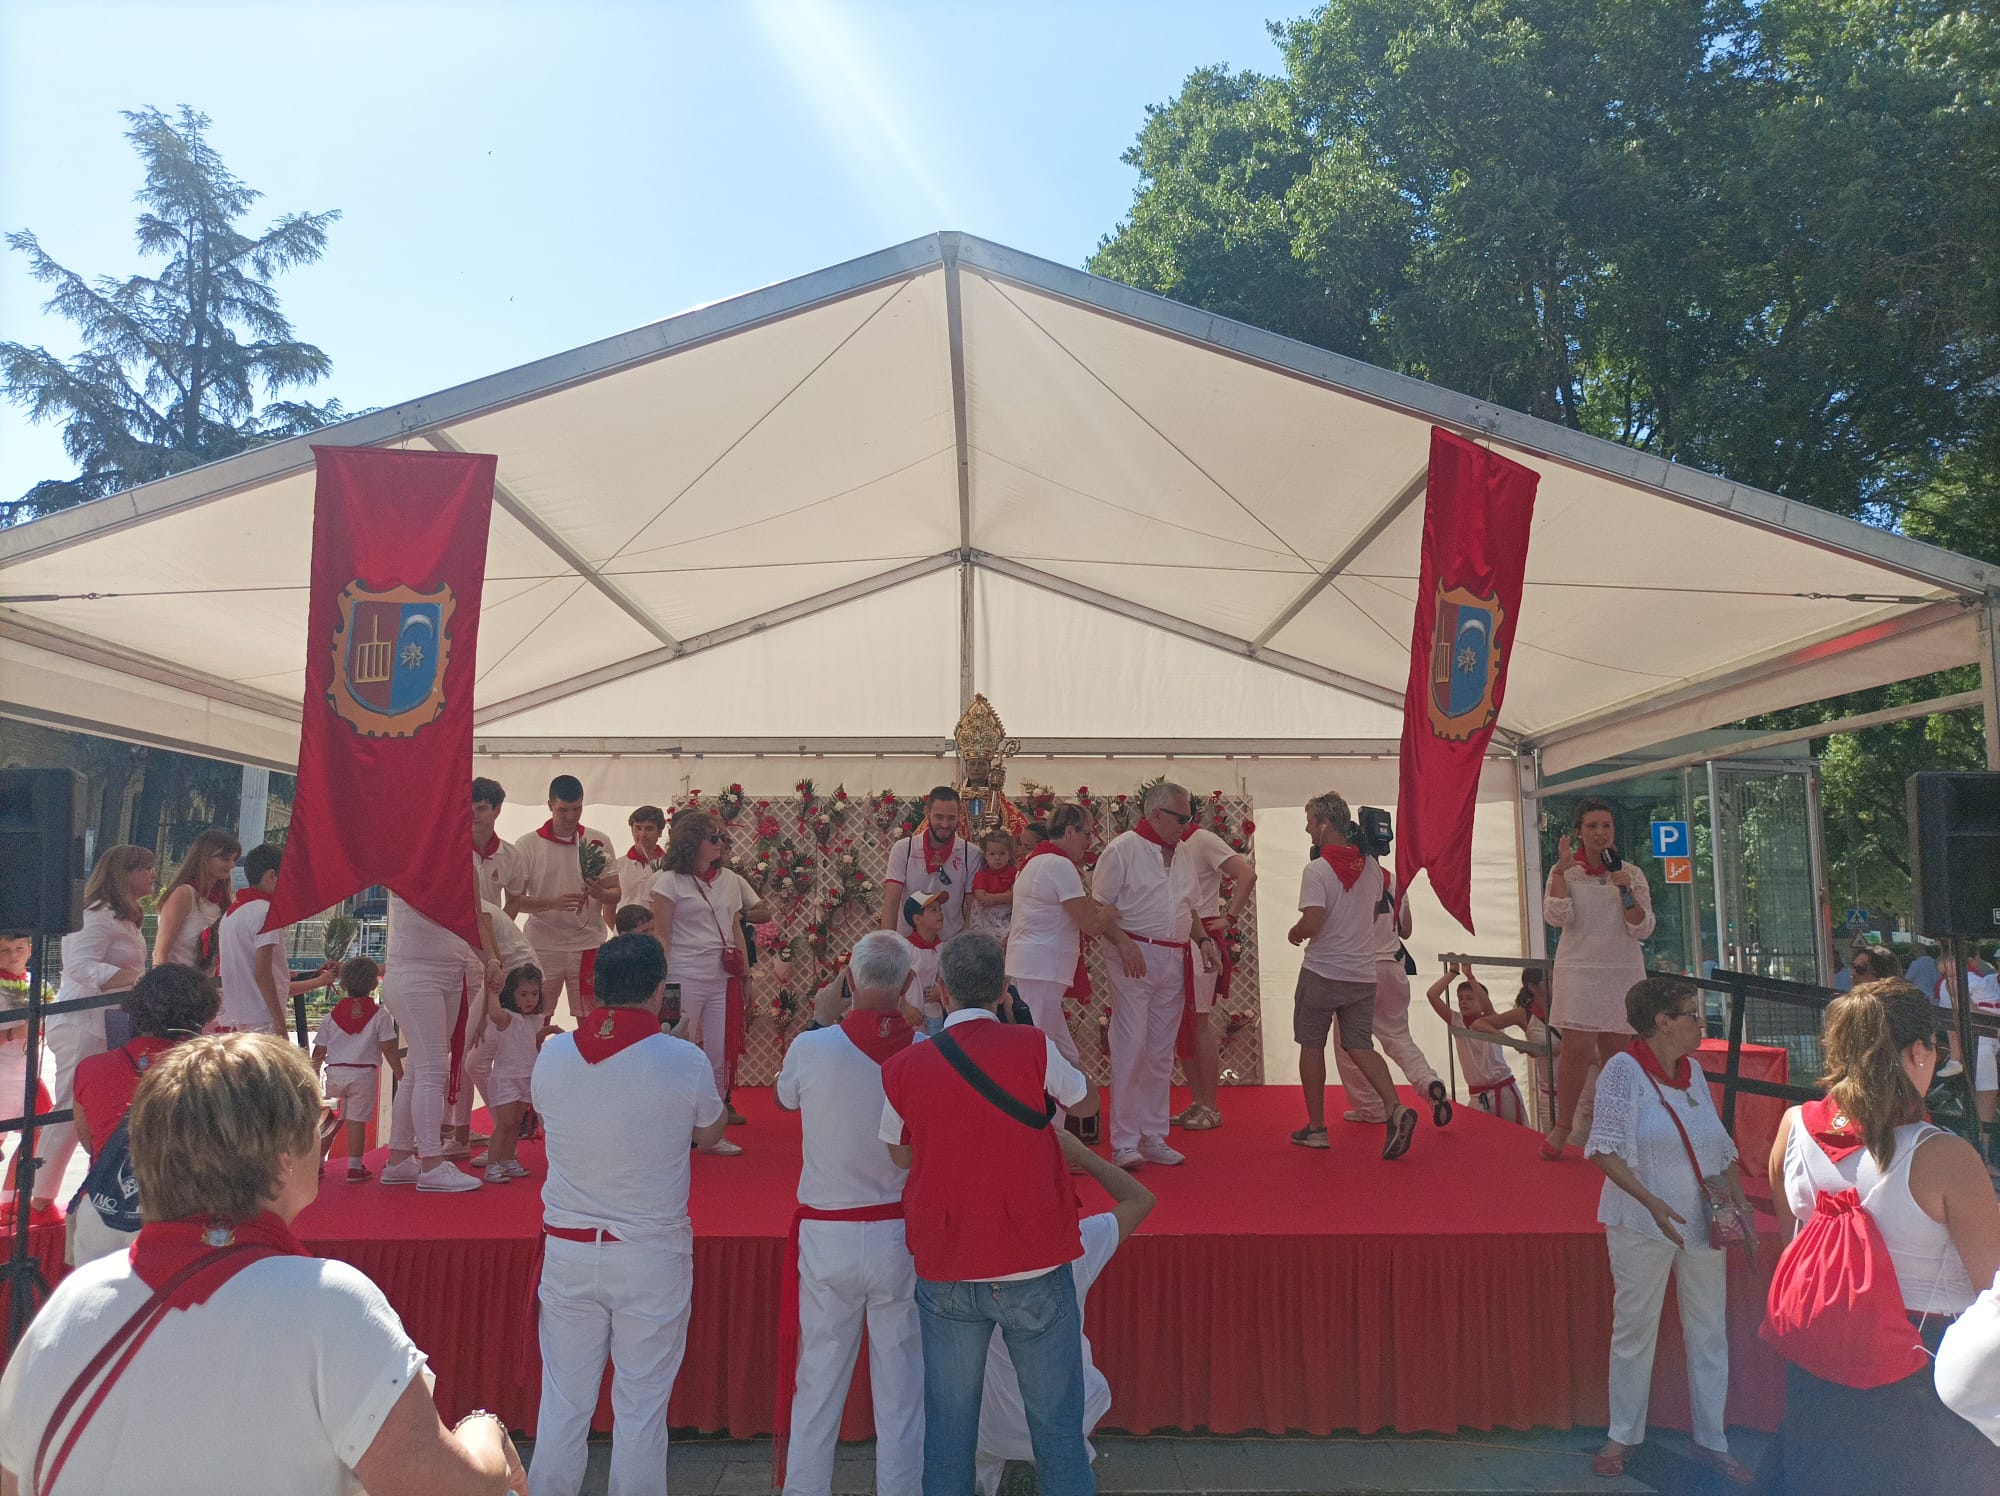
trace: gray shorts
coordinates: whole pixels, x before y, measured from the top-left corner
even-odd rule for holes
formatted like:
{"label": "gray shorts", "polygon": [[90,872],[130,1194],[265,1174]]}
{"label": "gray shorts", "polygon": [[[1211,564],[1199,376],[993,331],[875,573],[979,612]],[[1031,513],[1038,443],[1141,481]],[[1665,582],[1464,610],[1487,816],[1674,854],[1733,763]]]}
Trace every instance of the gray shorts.
{"label": "gray shorts", "polygon": [[1372,1027],[1377,990],[1375,981],[1343,981],[1326,978],[1302,967],[1299,973],[1294,1002],[1294,1038],[1302,1047],[1323,1049],[1337,1017],[1340,1047],[1350,1050],[1369,1049],[1372,1045]]}

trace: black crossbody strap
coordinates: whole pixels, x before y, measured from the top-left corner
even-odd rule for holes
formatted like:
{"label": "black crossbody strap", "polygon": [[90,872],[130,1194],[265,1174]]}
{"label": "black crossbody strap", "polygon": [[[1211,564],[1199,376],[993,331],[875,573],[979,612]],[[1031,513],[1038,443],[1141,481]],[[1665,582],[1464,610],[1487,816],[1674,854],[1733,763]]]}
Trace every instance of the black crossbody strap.
{"label": "black crossbody strap", "polygon": [[956,1039],[946,1031],[940,1031],[932,1040],[955,1070],[989,1102],[1012,1119],[1027,1127],[1039,1131],[1051,1124],[1057,1110],[1055,1102],[1044,1092],[1043,1107],[1039,1112],[1002,1088],[970,1058]]}

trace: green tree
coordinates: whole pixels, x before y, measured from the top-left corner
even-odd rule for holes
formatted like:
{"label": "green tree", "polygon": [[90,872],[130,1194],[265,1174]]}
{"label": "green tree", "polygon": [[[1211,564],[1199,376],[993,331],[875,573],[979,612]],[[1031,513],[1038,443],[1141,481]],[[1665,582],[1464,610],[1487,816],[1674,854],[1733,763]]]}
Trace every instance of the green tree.
{"label": "green tree", "polygon": [[157,274],[88,279],[55,261],[28,230],[8,234],[8,243],[27,257],[34,278],[55,288],[47,307],[79,328],[83,351],[66,361],[40,346],[0,342],[0,389],[35,420],[60,422],[66,449],[80,469],[74,478],[43,480],[17,500],[0,504],[0,518],[11,521],[46,513],[234,454],[263,441],[309,432],[341,416],[340,404],[271,398],[325,378],[332,363],[318,347],[295,340],[271,281],[278,272],[319,260],[337,211],[286,214],[254,236],[238,225],[262,194],[237,180],[205,138],[209,118],[184,106],[171,119],[156,108],[127,113],[128,136],[146,169],[135,235],[143,257],[165,257]]}

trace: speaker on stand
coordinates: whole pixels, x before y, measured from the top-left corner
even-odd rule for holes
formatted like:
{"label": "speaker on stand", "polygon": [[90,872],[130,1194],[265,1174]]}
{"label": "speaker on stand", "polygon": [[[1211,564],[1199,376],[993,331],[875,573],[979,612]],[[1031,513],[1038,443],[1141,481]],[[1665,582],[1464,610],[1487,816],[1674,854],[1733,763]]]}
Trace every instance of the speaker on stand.
{"label": "speaker on stand", "polygon": [[[1970,941],[2000,938],[2000,771],[1917,773],[1907,781],[1907,813],[1911,833],[1912,923],[1915,934],[1944,942],[1954,973],[1955,1046],[1969,1095],[1976,1084],[1977,1056],[1970,992]],[[1991,1158],[1987,1128],[1978,1126],[1981,1154]]]}
{"label": "speaker on stand", "polygon": [[9,1350],[16,1344],[49,1289],[30,1250],[29,1202],[34,1184],[34,1156],[38,1127],[57,1118],[37,1111],[49,939],[70,933],[81,926],[84,882],[84,779],[76,770],[48,768],[0,769],[0,934],[32,936],[26,1014],[26,1070],[20,1122],[4,1126],[21,1134],[13,1170],[17,1187],[11,1252],[0,1273],[7,1286]]}

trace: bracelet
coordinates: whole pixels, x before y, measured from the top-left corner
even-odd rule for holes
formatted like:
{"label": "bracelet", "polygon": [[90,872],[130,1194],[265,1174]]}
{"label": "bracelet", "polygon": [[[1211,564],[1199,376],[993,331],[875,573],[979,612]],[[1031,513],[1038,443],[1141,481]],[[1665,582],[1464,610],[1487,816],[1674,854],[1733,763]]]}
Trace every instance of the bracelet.
{"label": "bracelet", "polygon": [[504,1438],[508,1436],[504,1421],[495,1414],[485,1409],[475,1409],[467,1414],[454,1425],[452,1431],[455,1436],[470,1422],[482,1419],[490,1420],[498,1426]]}

